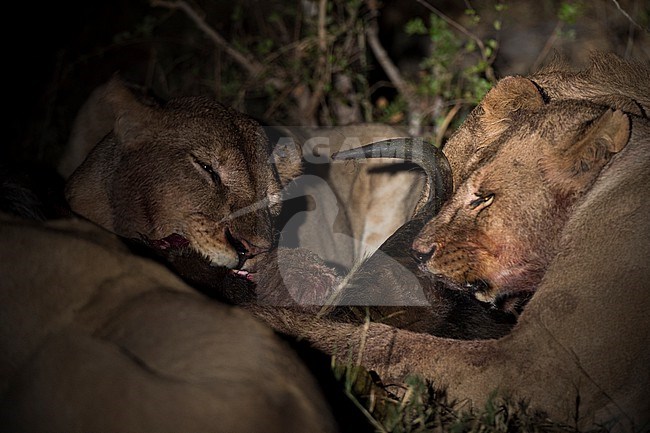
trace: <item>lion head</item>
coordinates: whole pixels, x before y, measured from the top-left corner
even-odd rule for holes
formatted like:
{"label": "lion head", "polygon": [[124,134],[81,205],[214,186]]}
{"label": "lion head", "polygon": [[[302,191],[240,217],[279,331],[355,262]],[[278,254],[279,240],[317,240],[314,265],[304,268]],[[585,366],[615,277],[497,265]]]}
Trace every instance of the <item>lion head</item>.
{"label": "lion head", "polygon": [[477,160],[475,154],[490,146],[512,123],[517,117],[512,115],[520,111],[533,109],[551,101],[572,99],[585,100],[646,118],[650,112],[650,98],[647,90],[650,86],[650,69],[647,64],[631,60],[625,60],[613,54],[595,51],[591,57],[591,63],[584,69],[572,70],[564,59],[556,58],[542,69],[528,77],[504,77],[488,93],[444,146],[444,151],[451,165],[455,185],[461,184],[476,166]]}
{"label": "lion head", "polygon": [[544,274],[546,266],[555,253],[555,245],[573,205],[588,189],[610,158],[624,146],[629,135],[629,116],[647,117],[650,105],[646,90],[650,84],[650,72],[645,64],[623,60],[612,54],[598,53],[592,54],[591,64],[584,70],[572,71],[558,59],[530,77],[507,77],[499,81],[446,144],[444,150],[451,166],[456,187],[454,197],[440,215],[428,223],[413,244],[413,254],[426,271],[476,290],[479,299],[489,301],[508,299],[506,294],[532,292]]}
{"label": "lion head", "polygon": [[[478,150],[472,157],[473,167],[437,216],[426,224],[412,243],[413,253],[424,271],[476,291],[479,299],[492,302],[507,295],[532,292],[539,283],[550,260],[556,253],[559,236],[574,204],[590,187],[610,159],[627,144],[630,134],[629,114],[583,101],[557,101],[546,104],[540,99],[527,108],[513,111],[504,122],[509,125],[491,145]],[[517,93],[526,87],[515,87]]]}
{"label": "lion head", "polygon": [[162,104],[154,104],[137,97],[116,78],[106,86],[105,100],[113,107],[114,123],[112,131],[95,147],[81,166],[73,174],[66,184],[66,197],[73,211],[124,237],[145,239],[159,249],[191,248],[207,258],[212,266],[241,270],[242,275],[250,268],[251,259],[270,249],[274,241],[271,217],[279,212],[281,187],[300,172],[300,158],[297,149],[285,149],[275,154],[263,129],[256,121],[205,96],[176,98]]}

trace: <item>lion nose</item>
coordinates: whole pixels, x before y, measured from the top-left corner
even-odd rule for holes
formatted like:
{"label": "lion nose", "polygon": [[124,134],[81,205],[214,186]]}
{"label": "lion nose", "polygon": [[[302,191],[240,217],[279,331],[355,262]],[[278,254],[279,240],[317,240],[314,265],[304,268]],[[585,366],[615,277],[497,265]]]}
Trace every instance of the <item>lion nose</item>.
{"label": "lion nose", "polygon": [[246,261],[247,260],[261,253],[268,251],[270,249],[263,246],[256,245],[244,238],[238,238],[234,236],[230,230],[226,227],[225,234],[226,238],[233,247],[237,253],[239,258],[239,262],[236,268],[241,268]]}
{"label": "lion nose", "polygon": [[411,254],[414,259],[419,263],[423,263],[429,260],[435,253],[438,246],[439,245],[435,244],[435,243],[427,247],[419,247],[421,246],[416,247],[414,246],[411,250]]}

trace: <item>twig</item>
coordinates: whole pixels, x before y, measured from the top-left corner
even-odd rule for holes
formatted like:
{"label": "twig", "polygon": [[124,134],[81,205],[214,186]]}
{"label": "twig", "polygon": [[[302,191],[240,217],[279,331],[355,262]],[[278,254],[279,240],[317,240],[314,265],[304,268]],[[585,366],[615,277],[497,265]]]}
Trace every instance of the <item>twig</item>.
{"label": "twig", "polygon": [[223,37],[210,26],[205,21],[188,3],[183,0],[170,1],[164,0],[151,0],[150,4],[155,7],[163,7],[169,9],[177,9],[183,11],[215,44],[226,52],[230,56],[252,76],[258,76],[265,70],[264,66],[250,59],[230,45]]}
{"label": "twig", "polygon": [[561,31],[564,24],[562,20],[558,20],[551,34],[547,40],[544,46],[538,55],[531,68],[531,71],[536,71],[547,56],[549,52],[555,43],[559,34]]}
{"label": "twig", "polygon": [[415,0],[429,10],[437,15],[450,25],[468,37],[474,40],[480,49],[480,51],[485,60],[489,60],[485,56],[485,46],[482,40],[463,26],[454,20],[450,18],[443,13],[439,10],[427,2],[423,0]]}
{"label": "twig", "polygon": [[451,122],[458,112],[462,106],[463,103],[457,102],[449,111],[437,131],[435,141],[436,146],[440,147],[442,144],[442,140]]}
{"label": "twig", "polygon": [[376,21],[376,17],[372,17],[367,32],[367,39],[373,53],[379,63],[386,73],[389,79],[398,91],[406,98],[412,93],[412,91],[408,84],[402,77],[397,67],[392,61],[379,40],[378,35],[378,26]]}
{"label": "twig", "polygon": [[326,29],[326,10],[327,0],[319,0],[318,25],[318,35],[319,47],[321,54],[325,54],[327,50]]}
{"label": "twig", "polygon": [[649,30],[645,29],[639,24],[623,9],[622,8],[617,0],[612,0],[613,2],[621,13],[635,26],[642,30],[648,31]]}
{"label": "twig", "polygon": [[307,115],[307,119],[313,119],[323,96],[326,83],[329,79],[329,75],[327,55],[328,46],[327,42],[326,23],[327,0],[319,0],[318,21],[318,30],[319,66],[319,78],[315,85],[308,104]]}
{"label": "twig", "polygon": [[407,103],[408,109],[408,131],[410,135],[415,136],[420,135],[423,118],[421,104],[421,99],[417,97],[416,93],[411,84],[405,81],[402,76],[397,67],[390,58],[380,41],[378,36],[377,9],[377,3],[373,0],[368,0],[367,4],[371,12],[369,23],[366,32],[367,40],[372,52],[389,79]]}

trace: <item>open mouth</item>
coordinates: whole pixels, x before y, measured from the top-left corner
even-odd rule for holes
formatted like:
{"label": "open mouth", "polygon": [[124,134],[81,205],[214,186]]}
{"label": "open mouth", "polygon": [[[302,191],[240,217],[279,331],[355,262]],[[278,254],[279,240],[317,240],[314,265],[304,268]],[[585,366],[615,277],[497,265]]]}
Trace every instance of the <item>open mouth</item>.
{"label": "open mouth", "polygon": [[188,239],[181,235],[176,233],[172,233],[172,234],[161,239],[155,240],[150,240],[149,243],[154,247],[160,250],[164,251],[172,249],[178,249],[183,248],[189,246],[190,243]]}
{"label": "open mouth", "polygon": [[[155,249],[169,253],[175,250],[181,250],[191,248],[190,241],[185,237],[177,233],[173,233],[161,239],[151,240],[146,241]],[[248,281],[253,281],[254,271],[239,269],[243,264],[243,260],[240,260],[236,268],[228,268],[226,272],[235,277],[244,279]],[[197,254],[199,254],[209,261],[209,259],[196,251]],[[210,264],[211,267],[218,267],[217,265]]]}
{"label": "open mouth", "polygon": [[468,282],[464,283],[463,289],[474,295],[474,296],[478,301],[493,304],[496,298],[491,285],[487,282],[483,280],[474,280],[476,281]]}
{"label": "open mouth", "polygon": [[247,280],[252,282],[254,280],[253,273],[245,270],[237,269],[229,269],[229,272],[233,275],[239,278],[243,278]]}
{"label": "open mouth", "polygon": [[461,289],[475,296],[479,301],[484,302],[491,302],[493,299],[492,293],[492,289],[491,285],[487,282],[481,279],[476,279],[478,280],[466,281],[461,285]]}
{"label": "open mouth", "polygon": [[430,278],[441,283],[447,288],[464,292],[474,296],[478,300],[482,302],[492,303],[494,300],[493,288],[491,284],[485,280],[479,279],[471,281],[459,282],[440,274],[428,274]]}
{"label": "open mouth", "polygon": [[468,291],[472,293],[479,293],[490,292],[491,286],[486,281],[482,280],[474,280],[476,281],[466,282],[463,284],[463,288]]}

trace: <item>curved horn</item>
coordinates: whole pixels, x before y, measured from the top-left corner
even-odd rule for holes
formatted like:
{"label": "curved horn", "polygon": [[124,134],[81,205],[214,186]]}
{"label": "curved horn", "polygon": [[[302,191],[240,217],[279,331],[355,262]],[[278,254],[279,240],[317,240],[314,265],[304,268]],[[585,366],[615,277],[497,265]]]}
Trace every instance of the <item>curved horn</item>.
{"label": "curved horn", "polygon": [[[420,207],[418,215],[427,214],[431,216],[435,215],[450,197],[453,191],[453,179],[449,162],[441,150],[431,143],[421,139],[409,138],[393,138],[372,143],[361,147],[338,152],[332,155],[332,160],[343,160],[373,158],[397,158],[417,164],[423,169],[427,177],[427,187],[428,195],[426,199],[421,198],[420,203],[424,202]],[[435,195],[432,191],[432,184],[435,190]]]}

